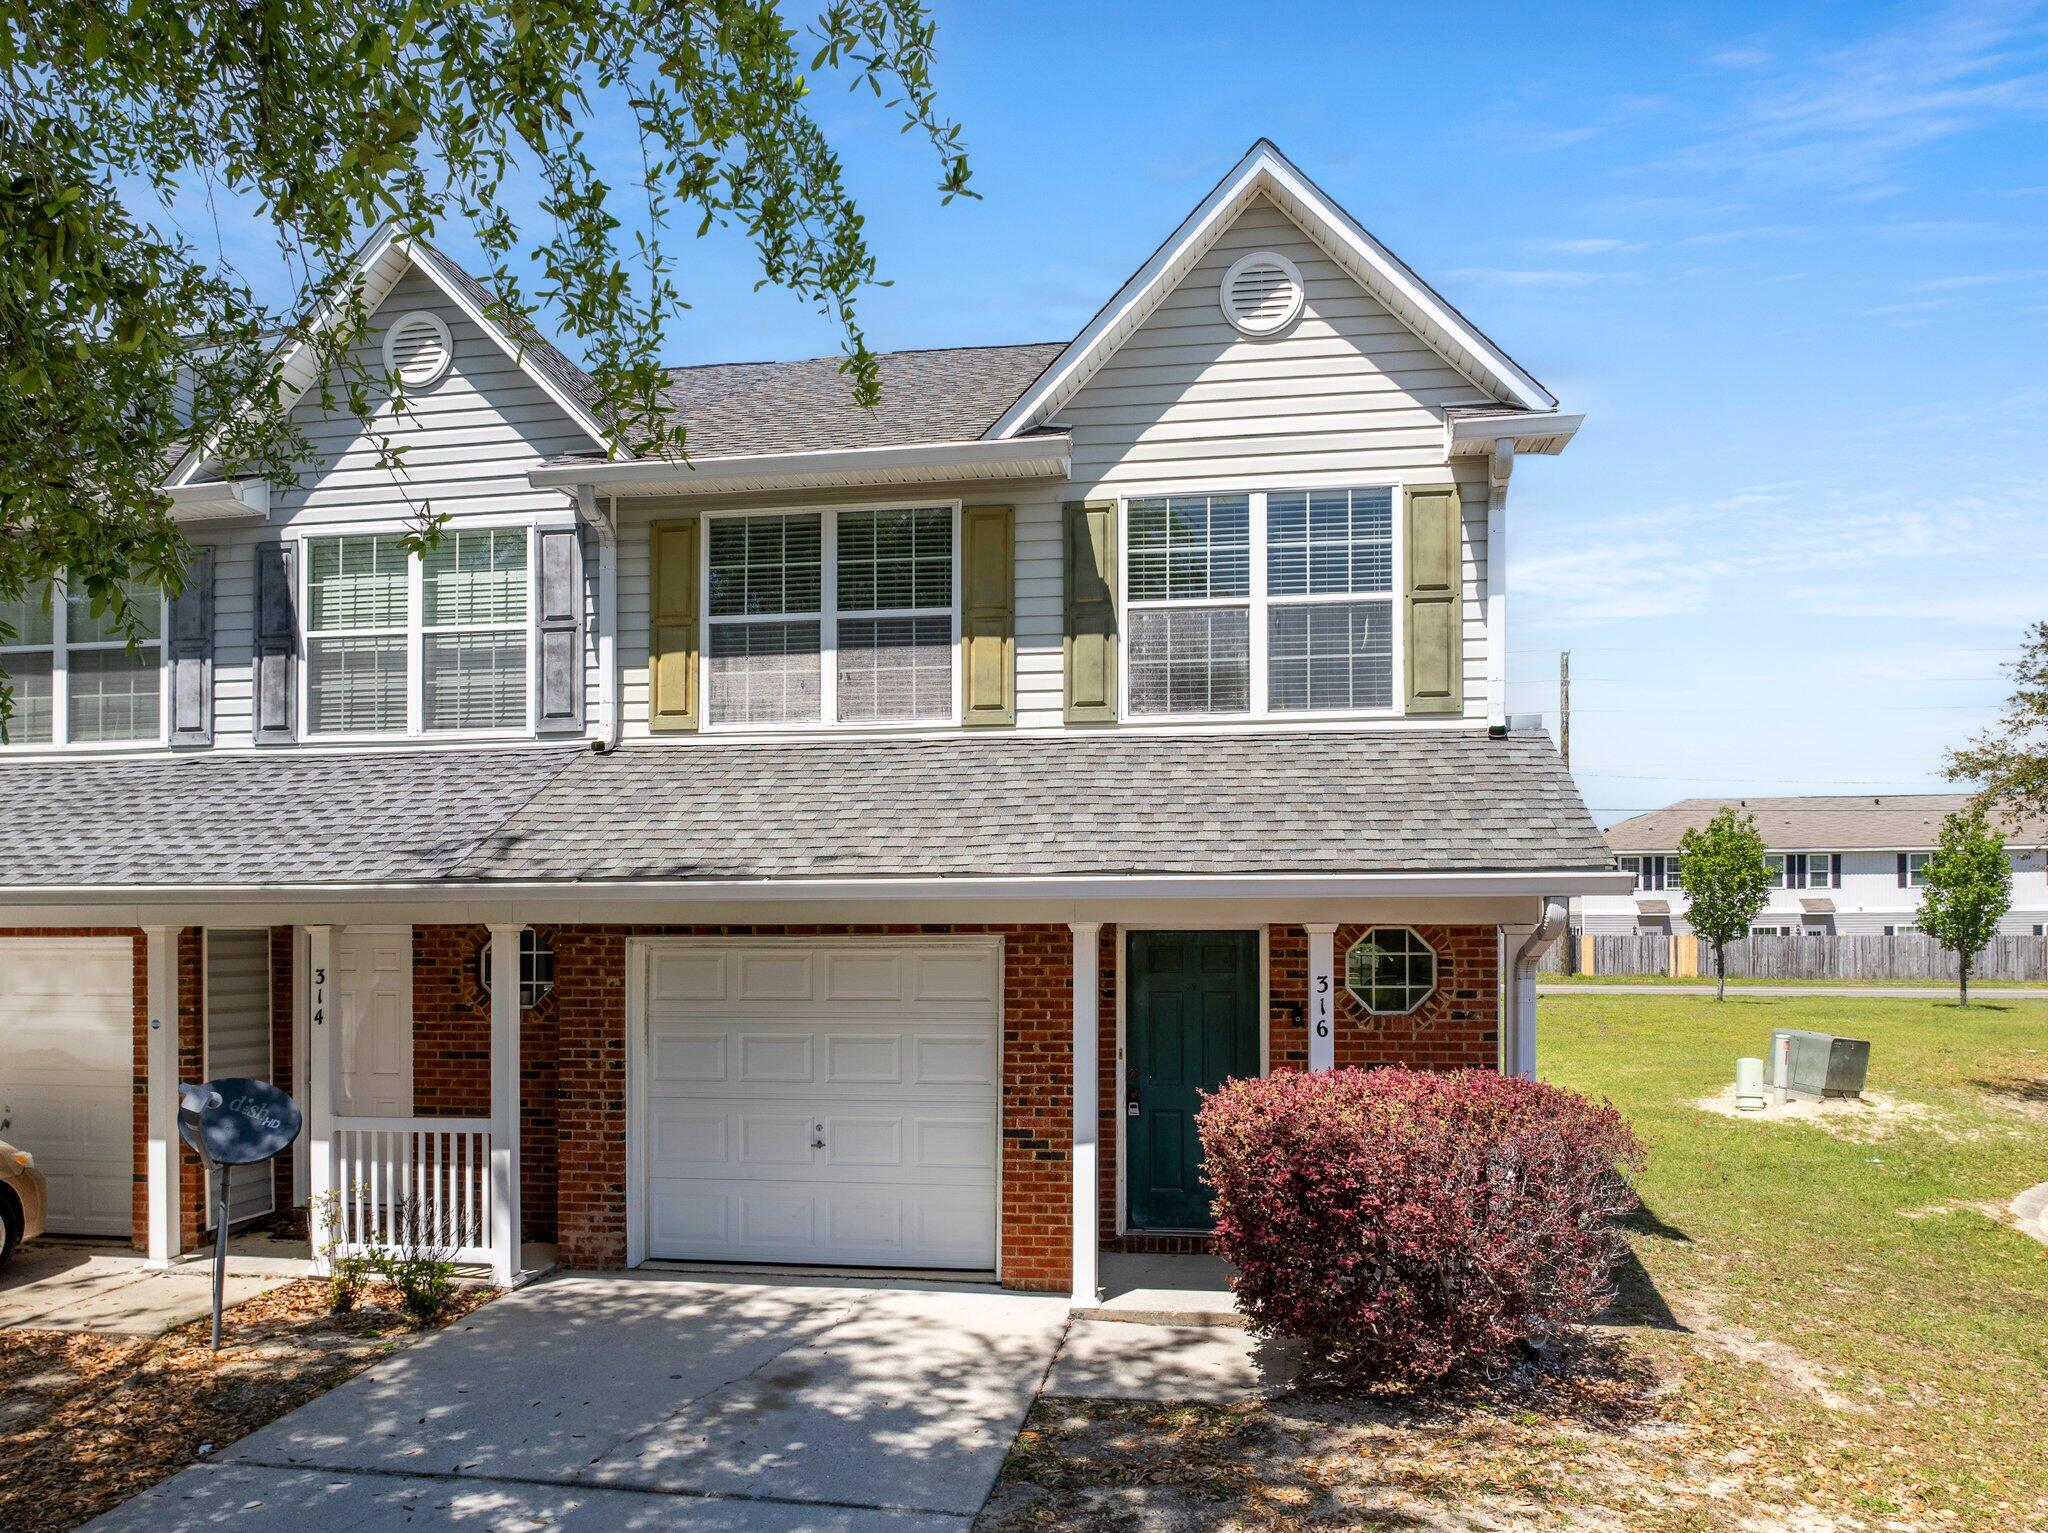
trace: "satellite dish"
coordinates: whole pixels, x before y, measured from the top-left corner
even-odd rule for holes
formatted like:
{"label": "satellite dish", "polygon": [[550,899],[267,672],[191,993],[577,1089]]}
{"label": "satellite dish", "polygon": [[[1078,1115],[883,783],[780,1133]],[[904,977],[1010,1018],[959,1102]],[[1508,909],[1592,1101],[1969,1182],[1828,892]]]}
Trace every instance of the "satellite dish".
{"label": "satellite dish", "polygon": [[212,1098],[195,1111],[185,1107],[178,1113],[181,1138],[211,1164],[226,1166],[255,1164],[273,1158],[297,1138],[303,1123],[301,1111],[286,1092],[269,1082],[251,1078],[226,1078],[208,1082],[193,1095]]}

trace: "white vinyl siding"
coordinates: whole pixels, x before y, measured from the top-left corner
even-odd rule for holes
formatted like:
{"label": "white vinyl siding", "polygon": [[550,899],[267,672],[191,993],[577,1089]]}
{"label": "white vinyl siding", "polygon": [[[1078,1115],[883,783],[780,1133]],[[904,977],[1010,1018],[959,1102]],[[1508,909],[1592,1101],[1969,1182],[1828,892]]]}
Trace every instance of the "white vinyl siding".
{"label": "white vinyl siding", "polygon": [[165,605],[161,593],[132,582],[124,587],[141,630],[134,647],[108,611],[96,613],[85,591],[66,592],[61,581],[0,606],[0,621],[9,632],[0,636],[0,665],[13,692],[13,713],[0,727],[0,745],[105,744],[159,743],[162,739],[163,689],[161,646]]}
{"label": "white vinyl siding", "polygon": [[[1270,491],[1349,485],[1458,482],[1463,507],[1464,714],[1483,718],[1487,704],[1485,667],[1486,485],[1481,461],[1444,462],[1443,407],[1486,397],[1350,278],[1270,202],[1255,200],[1057,417],[1073,434],[1072,483],[1040,505],[1018,501],[1019,726],[1060,725],[1061,609],[1059,501],[1265,488]],[[1302,274],[1307,297],[1300,318],[1273,338],[1249,338],[1231,327],[1217,304],[1221,278],[1237,258],[1260,249],[1286,254]],[[1370,622],[1343,637],[1364,646],[1377,640]],[[1317,648],[1338,641],[1331,629]]]}
{"label": "white vinyl siding", "polygon": [[[344,408],[324,409],[314,389],[299,402],[292,419],[314,447],[295,484],[274,485],[271,518],[264,526],[207,528],[197,535],[215,550],[215,733],[218,747],[250,744],[251,658],[255,625],[255,547],[263,542],[364,530],[397,531],[416,522],[423,505],[447,519],[450,532],[473,525],[564,524],[573,516],[559,491],[533,489],[527,473],[543,460],[590,451],[594,443],[531,377],[425,277],[415,270],[402,277],[380,305],[356,351],[381,374],[384,325],[414,311],[433,311],[449,325],[455,351],[453,366],[439,381],[409,394],[402,413],[384,410],[376,421],[405,452],[401,474],[379,462],[375,441]],[[596,664],[596,564],[586,558],[584,641],[588,698],[603,697],[604,679]]]}

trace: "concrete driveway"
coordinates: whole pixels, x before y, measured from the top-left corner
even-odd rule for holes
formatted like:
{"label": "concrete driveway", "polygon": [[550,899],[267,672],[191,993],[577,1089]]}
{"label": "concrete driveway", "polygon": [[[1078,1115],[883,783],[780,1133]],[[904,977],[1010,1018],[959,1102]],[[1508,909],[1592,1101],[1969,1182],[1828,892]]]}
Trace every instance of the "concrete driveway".
{"label": "concrete driveway", "polygon": [[969,1287],[696,1278],[645,1273],[556,1277],[510,1294],[92,1523],[93,1529],[163,1530],[292,1524],[324,1528],[659,1528],[834,1533],[964,1529],[982,1504],[1067,1327],[1066,1301]]}

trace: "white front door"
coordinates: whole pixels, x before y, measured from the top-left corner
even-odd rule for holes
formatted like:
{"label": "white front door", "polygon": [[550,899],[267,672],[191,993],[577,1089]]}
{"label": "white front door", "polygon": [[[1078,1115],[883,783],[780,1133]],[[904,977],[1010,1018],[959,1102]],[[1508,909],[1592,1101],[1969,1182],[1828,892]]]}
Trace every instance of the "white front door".
{"label": "white front door", "polygon": [[343,928],[333,944],[334,1002],[339,1012],[341,1057],[335,1111],[340,1116],[409,1117],[413,1112],[412,1045],[412,938],[410,929]]}
{"label": "white front door", "polygon": [[638,1122],[645,1246],[649,1257],[988,1270],[996,1265],[1001,947],[996,939],[676,939],[649,943],[641,956]]}
{"label": "white front door", "polygon": [[136,1051],[134,1013],[134,943],[128,938],[0,938],[0,1138],[32,1154],[48,1185],[47,1229],[52,1233],[126,1236],[132,1231]]}

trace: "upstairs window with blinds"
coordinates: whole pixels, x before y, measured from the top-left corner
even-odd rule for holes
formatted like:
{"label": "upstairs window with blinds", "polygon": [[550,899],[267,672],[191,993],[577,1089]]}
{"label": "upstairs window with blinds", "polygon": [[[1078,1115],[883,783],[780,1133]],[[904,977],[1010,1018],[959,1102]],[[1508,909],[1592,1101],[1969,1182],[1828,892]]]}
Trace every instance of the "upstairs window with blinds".
{"label": "upstairs window with blinds", "polygon": [[424,556],[414,556],[399,533],[309,539],[305,550],[306,712],[310,736],[359,736],[525,730],[529,723],[531,628],[530,531],[525,528],[447,530]]}
{"label": "upstairs window with blinds", "polygon": [[61,583],[47,584],[14,601],[0,603],[0,665],[12,694],[12,711],[0,724],[0,746],[156,742],[162,738],[162,639],[164,602],[156,589],[129,582],[122,588],[140,628],[135,643],[116,621],[111,606],[98,612],[84,590],[67,593]]}
{"label": "upstairs window with blinds", "polygon": [[1395,491],[1382,487],[1136,498],[1126,502],[1127,712],[1132,717],[1256,715],[1387,710],[1394,706]]}
{"label": "upstairs window with blinds", "polygon": [[706,520],[706,706],[709,726],[899,723],[952,720],[957,711],[956,510],[949,506],[710,516]]}

